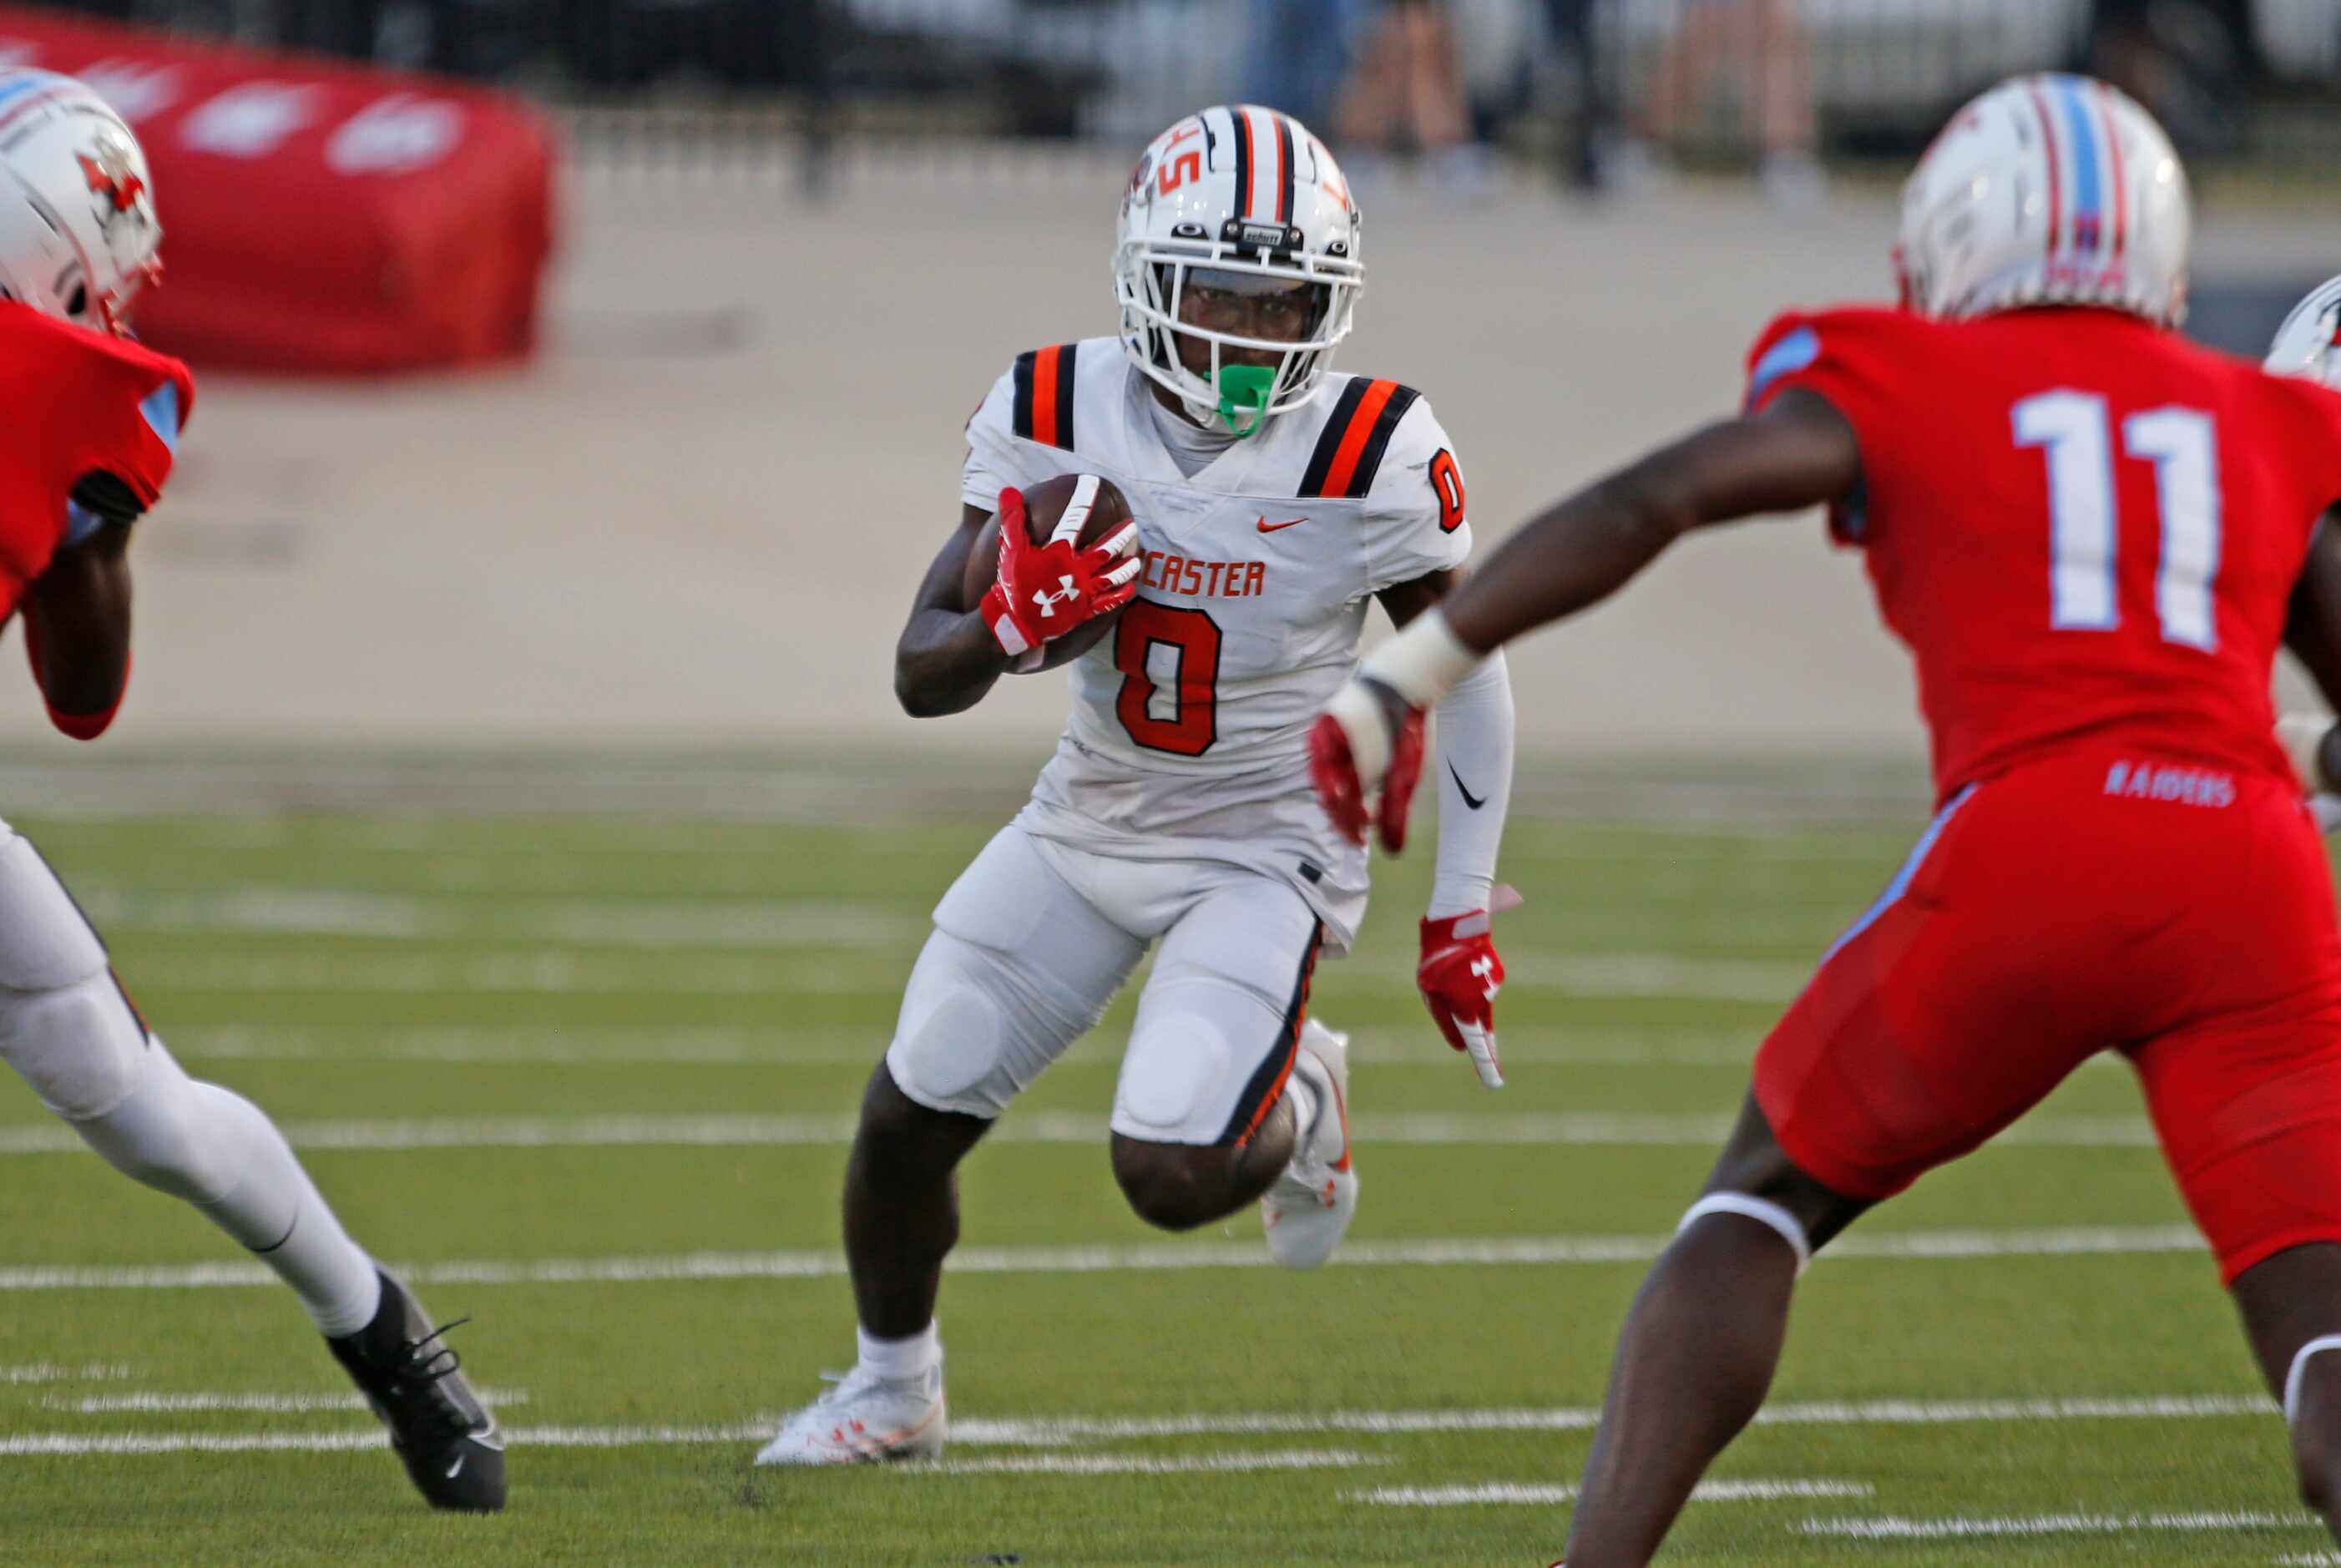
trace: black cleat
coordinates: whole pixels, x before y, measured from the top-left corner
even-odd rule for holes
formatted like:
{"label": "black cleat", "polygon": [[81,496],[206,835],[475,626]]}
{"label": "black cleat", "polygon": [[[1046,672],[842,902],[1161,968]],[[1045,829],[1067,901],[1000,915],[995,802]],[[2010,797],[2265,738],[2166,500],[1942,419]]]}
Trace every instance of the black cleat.
{"label": "black cleat", "polygon": [[382,1302],[372,1322],[356,1334],[328,1340],[329,1347],[391,1433],[393,1443],[415,1485],[435,1508],[489,1513],[503,1509],[506,1494],[503,1442],[496,1423],[463,1374],[459,1357],[440,1337],[454,1323],[434,1327],[413,1295],[386,1271],[380,1271]]}

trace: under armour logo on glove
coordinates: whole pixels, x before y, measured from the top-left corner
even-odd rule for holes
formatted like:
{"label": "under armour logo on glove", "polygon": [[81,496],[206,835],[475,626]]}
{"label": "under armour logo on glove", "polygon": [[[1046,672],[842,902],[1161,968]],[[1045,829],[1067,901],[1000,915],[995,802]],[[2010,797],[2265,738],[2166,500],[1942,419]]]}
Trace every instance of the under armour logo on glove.
{"label": "under armour logo on glove", "polygon": [[1142,562],[1134,551],[1139,530],[1134,520],[1085,549],[1074,544],[1089,516],[1099,486],[1094,475],[1085,475],[1046,544],[1031,543],[1023,494],[1011,486],[1001,491],[998,509],[1000,548],[995,582],[977,608],[1005,654],[1018,657],[1092,619],[1122,608],[1135,594]]}
{"label": "under armour logo on glove", "polygon": [[1060,575],[1060,591],[1053,593],[1044,588],[1035,590],[1032,596],[1041,617],[1045,619],[1053,617],[1056,606],[1061,604],[1069,604],[1077,603],[1081,596],[1075,578],[1071,575]]}
{"label": "under armour logo on glove", "polygon": [[1450,917],[1424,919],[1420,924],[1421,951],[1417,982],[1430,1013],[1450,1047],[1469,1056],[1484,1085],[1499,1089],[1504,1084],[1491,1009],[1506,977],[1502,962],[1492,943],[1492,913],[1518,906],[1520,895],[1508,886],[1498,886],[1491,894],[1490,907]]}
{"label": "under armour logo on glove", "polygon": [[1494,954],[1490,954],[1471,964],[1469,973],[1485,982],[1485,998],[1491,1003],[1499,994],[1502,982],[1499,963]]}

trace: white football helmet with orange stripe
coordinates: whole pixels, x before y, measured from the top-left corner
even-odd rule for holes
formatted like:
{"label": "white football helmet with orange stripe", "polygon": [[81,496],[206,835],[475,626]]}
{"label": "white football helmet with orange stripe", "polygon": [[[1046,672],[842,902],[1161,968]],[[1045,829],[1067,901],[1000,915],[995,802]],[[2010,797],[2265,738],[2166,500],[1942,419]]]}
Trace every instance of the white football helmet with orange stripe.
{"label": "white football helmet with orange stripe", "polygon": [[[1113,271],[1126,353],[1139,371],[1175,393],[1198,424],[1219,419],[1246,434],[1269,416],[1304,406],[1320,393],[1335,348],[1350,331],[1355,298],[1362,285],[1360,215],[1342,174],[1322,143],[1293,117],[1264,107],[1215,106],[1181,120],[1156,139],[1137,165],[1121,204]],[[1310,323],[1302,337],[1291,342],[1241,337],[1180,320],[1181,294],[1196,271],[1307,284],[1316,291]],[[1224,355],[1230,348],[1278,352],[1281,357],[1264,389],[1222,379]],[[1177,350],[1180,335],[1209,345],[1208,376],[1188,369]]]}
{"label": "white football helmet with orange stripe", "polygon": [[2335,277],[2310,293],[2289,314],[2276,336],[2266,364],[2267,369],[2280,374],[2309,376],[2341,390],[2341,277]]}
{"label": "white football helmet with orange stripe", "polygon": [[2171,327],[2184,319],[2192,214],[2187,175],[2167,135],[2148,113],[2118,90],[2090,78],[2060,74],[2017,77],[1992,89],[1958,112],[1923,158],[1906,186],[1896,261],[1905,305],[1928,315],[1956,318],[2020,306],[2053,304],[2098,305],[2127,311]]}

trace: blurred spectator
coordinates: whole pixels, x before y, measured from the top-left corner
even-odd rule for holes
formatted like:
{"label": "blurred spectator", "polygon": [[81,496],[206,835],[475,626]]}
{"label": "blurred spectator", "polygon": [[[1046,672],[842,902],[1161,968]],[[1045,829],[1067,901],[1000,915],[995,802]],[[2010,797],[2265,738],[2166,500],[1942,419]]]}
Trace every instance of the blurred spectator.
{"label": "blurred spectator", "polygon": [[1438,0],[1384,0],[1340,114],[1343,145],[1428,155],[1441,165],[1441,175],[1464,190],[1477,190],[1485,181],[1484,155],[1468,140],[1469,125],[1457,74],[1452,43]]}
{"label": "blurred spectator", "polygon": [[1364,0],[1250,0],[1245,50],[1249,72],[1244,89],[1246,101],[1284,111],[1322,135],[1331,134],[1330,113],[1346,68]]}
{"label": "blurred spectator", "polygon": [[2235,112],[2259,71],[2252,0],[2093,0],[2087,67],[2094,74],[2121,87],[2157,116],[2183,147],[2225,151],[2232,145],[2239,121]]}
{"label": "blurred spectator", "polygon": [[1543,0],[1552,39],[1561,49],[1574,79],[1570,117],[1570,146],[1567,166],[1569,183],[1580,191],[1596,192],[1609,184],[1619,152],[1615,107],[1599,52],[1595,14],[1600,0]]}
{"label": "blurred spectator", "polygon": [[1725,67],[1747,71],[1740,96],[1759,152],[1761,178],[1767,194],[1782,205],[1810,205],[1826,195],[1826,176],[1816,157],[1817,127],[1800,35],[1788,0],[1683,0],[1679,25],[1661,61],[1643,119],[1645,134],[1662,149],[1677,145],[1690,102],[1710,91]]}

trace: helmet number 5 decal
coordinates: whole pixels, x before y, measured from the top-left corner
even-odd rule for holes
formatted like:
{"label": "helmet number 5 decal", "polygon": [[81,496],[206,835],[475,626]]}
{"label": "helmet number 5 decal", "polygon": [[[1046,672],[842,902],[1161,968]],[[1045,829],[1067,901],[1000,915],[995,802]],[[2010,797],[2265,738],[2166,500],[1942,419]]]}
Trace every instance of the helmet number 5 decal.
{"label": "helmet number 5 decal", "polygon": [[1200,180],[1201,176],[1200,152],[1190,151],[1174,158],[1166,156],[1160,170],[1158,194],[1167,196],[1191,180]]}
{"label": "helmet number 5 decal", "polygon": [[1440,531],[1450,534],[1462,524],[1466,516],[1466,491],[1458,465],[1448,449],[1442,448],[1434,456],[1429,467],[1429,478],[1438,498]]}
{"label": "helmet number 5 decal", "polygon": [[1216,741],[1216,685],[1223,633],[1206,611],[1137,598],[1121,612],[1115,632],[1115,664],[1124,677],[1117,703],[1117,715],[1133,742],[1149,749],[1187,756],[1201,756]]}

